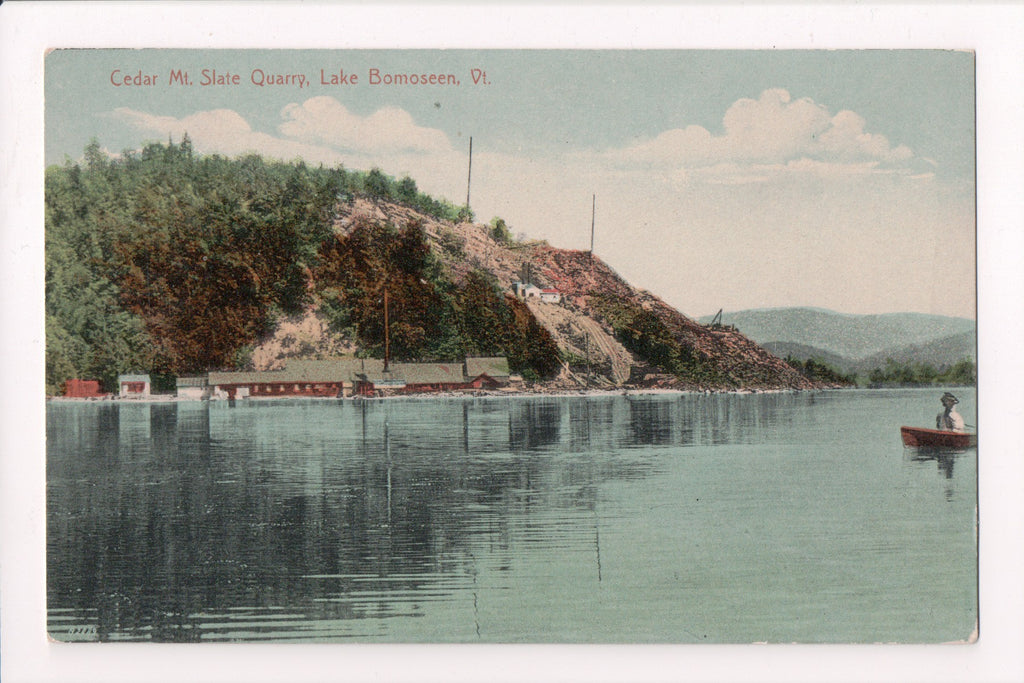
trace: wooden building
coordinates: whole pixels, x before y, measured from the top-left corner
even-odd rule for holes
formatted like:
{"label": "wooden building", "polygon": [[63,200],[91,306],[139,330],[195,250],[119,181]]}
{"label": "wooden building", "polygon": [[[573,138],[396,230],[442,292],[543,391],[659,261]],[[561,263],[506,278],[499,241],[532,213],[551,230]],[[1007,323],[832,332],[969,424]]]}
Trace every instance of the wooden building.
{"label": "wooden building", "polygon": [[503,357],[478,357],[476,358],[466,358],[465,365],[466,388],[479,389],[493,389],[508,383],[510,379],[510,372],[507,359]]}
{"label": "wooden building", "polygon": [[395,376],[402,379],[405,383],[403,391],[411,393],[416,392],[432,392],[458,390],[464,388],[465,382],[463,363],[398,363],[393,366],[393,372]]}
{"label": "wooden building", "polygon": [[383,362],[375,359],[338,358],[325,360],[288,360],[283,370],[244,372],[212,372],[207,376],[212,398],[278,397],[289,396],[328,397],[352,396],[360,373],[377,372],[383,368]]}
{"label": "wooden building", "polygon": [[212,398],[280,397],[295,396],[321,397],[375,396],[384,393],[411,393],[449,391],[474,388],[494,388],[507,383],[510,377],[506,358],[471,358],[462,363],[392,363],[385,373],[383,361],[375,359],[361,359],[348,357],[323,360],[288,360],[284,369],[258,372],[209,372],[207,380],[207,395]]}
{"label": "wooden building", "polygon": [[150,376],[147,374],[123,374],[118,377],[119,397],[148,397],[150,394]]}
{"label": "wooden building", "polygon": [[209,398],[210,394],[210,389],[207,376],[185,376],[176,378],[176,394],[178,398],[202,399]]}
{"label": "wooden building", "polygon": [[64,395],[68,397],[81,398],[98,398],[107,396],[109,394],[102,392],[100,382],[96,380],[68,379],[65,384]]}

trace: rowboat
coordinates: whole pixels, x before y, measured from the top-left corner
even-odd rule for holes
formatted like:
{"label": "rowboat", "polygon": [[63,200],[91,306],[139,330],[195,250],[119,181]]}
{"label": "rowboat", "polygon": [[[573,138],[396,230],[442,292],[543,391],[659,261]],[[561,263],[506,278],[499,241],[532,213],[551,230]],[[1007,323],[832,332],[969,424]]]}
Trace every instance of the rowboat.
{"label": "rowboat", "polygon": [[977,446],[977,434],[902,426],[900,430],[903,443],[905,447],[944,449],[964,449]]}

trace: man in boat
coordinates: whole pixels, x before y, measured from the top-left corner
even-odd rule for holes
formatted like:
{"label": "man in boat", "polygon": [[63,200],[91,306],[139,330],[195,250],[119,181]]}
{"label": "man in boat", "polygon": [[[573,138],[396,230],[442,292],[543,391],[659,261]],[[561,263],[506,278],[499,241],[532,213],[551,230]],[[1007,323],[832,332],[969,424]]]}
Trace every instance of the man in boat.
{"label": "man in boat", "polygon": [[936,425],[936,429],[941,430],[961,432],[965,432],[965,424],[963,419],[954,406],[960,402],[953,394],[947,392],[939,399],[945,410],[937,416]]}

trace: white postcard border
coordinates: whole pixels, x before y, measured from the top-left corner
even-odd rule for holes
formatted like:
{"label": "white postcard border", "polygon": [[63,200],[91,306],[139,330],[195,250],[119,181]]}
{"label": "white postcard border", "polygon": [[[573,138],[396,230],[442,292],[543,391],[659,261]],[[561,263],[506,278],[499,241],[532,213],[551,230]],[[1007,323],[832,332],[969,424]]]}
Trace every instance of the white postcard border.
{"label": "white postcard border", "polygon": [[[890,680],[977,681],[1021,680],[1024,664],[1017,648],[1024,639],[1023,537],[1024,463],[1013,435],[1023,420],[1020,392],[1024,262],[1021,133],[1024,8],[1012,4],[812,5],[569,5],[552,9],[535,5],[343,5],[170,3],[10,3],[0,8],[0,126],[2,313],[2,373],[5,383],[0,428],[2,499],[0,613],[4,681],[397,681],[528,680],[886,681]],[[927,646],[591,646],[553,647],[488,646],[70,645],[45,641],[45,549],[42,283],[43,53],[50,47],[318,48],[755,48],[759,49],[948,48],[978,51],[978,233],[979,412],[986,431],[979,480],[981,507],[981,634],[975,645]]]}

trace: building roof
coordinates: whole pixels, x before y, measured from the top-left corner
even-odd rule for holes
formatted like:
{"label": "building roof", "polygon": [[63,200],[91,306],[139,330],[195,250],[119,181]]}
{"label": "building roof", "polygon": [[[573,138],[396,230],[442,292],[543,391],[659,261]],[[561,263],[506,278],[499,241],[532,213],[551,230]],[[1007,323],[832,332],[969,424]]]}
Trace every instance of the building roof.
{"label": "building roof", "polygon": [[508,378],[510,374],[508,363],[506,357],[482,357],[478,358],[466,358],[466,377],[472,379],[484,374],[496,379],[501,379]]}
{"label": "building roof", "polygon": [[378,359],[363,359],[351,357],[341,357],[332,359],[318,360],[290,360],[286,362],[286,366],[282,371],[282,381],[313,382],[350,382],[354,380],[357,374],[377,374],[383,370],[383,361]]}
{"label": "building roof", "polygon": [[[389,384],[399,386],[403,384],[457,384],[484,374],[497,379],[507,379],[509,375],[507,358],[501,357],[467,358],[464,367],[462,363],[392,363],[386,375],[383,370],[383,360],[346,357],[324,360],[288,360],[284,369],[280,370],[256,372],[208,372],[208,384],[212,386],[236,384],[275,383],[308,383],[369,381],[378,384]],[[185,378],[179,378],[179,386],[194,386],[181,383]]]}
{"label": "building roof", "polygon": [[208,384],[208,378],[205,376],[180,376],[176,378],[176,387],[206,387]]}
{"label": "building roof", "polygon": [[147,374],[123,374],[118,376],[118,383],[127,382],[150,382],[150,376]]}
{"label": "building roof", "polygon": [[280,371],[262,372],[216,372],[212,371],[208,373],[208,384],[211,386],[235,384],[245,384],[265,382],[280,381],[271,378],[280,375]]}
{"label": "building roof", "polygon": [[407,384],[448,384],[464,382],[463,367],[461,363],[397,363],[392,365],[392,373],[396,379],[402,379]]}
{"label": "building roof", "polygon": [[263,383],[335,383],[352,382],[361,374],[379,374],[383,368],[383,361],[376,359],[362,359],[351,357],[341,357],[324,360],[288,360],[284,369],[268,371],[242,372],[209,372],[209,385]]}

